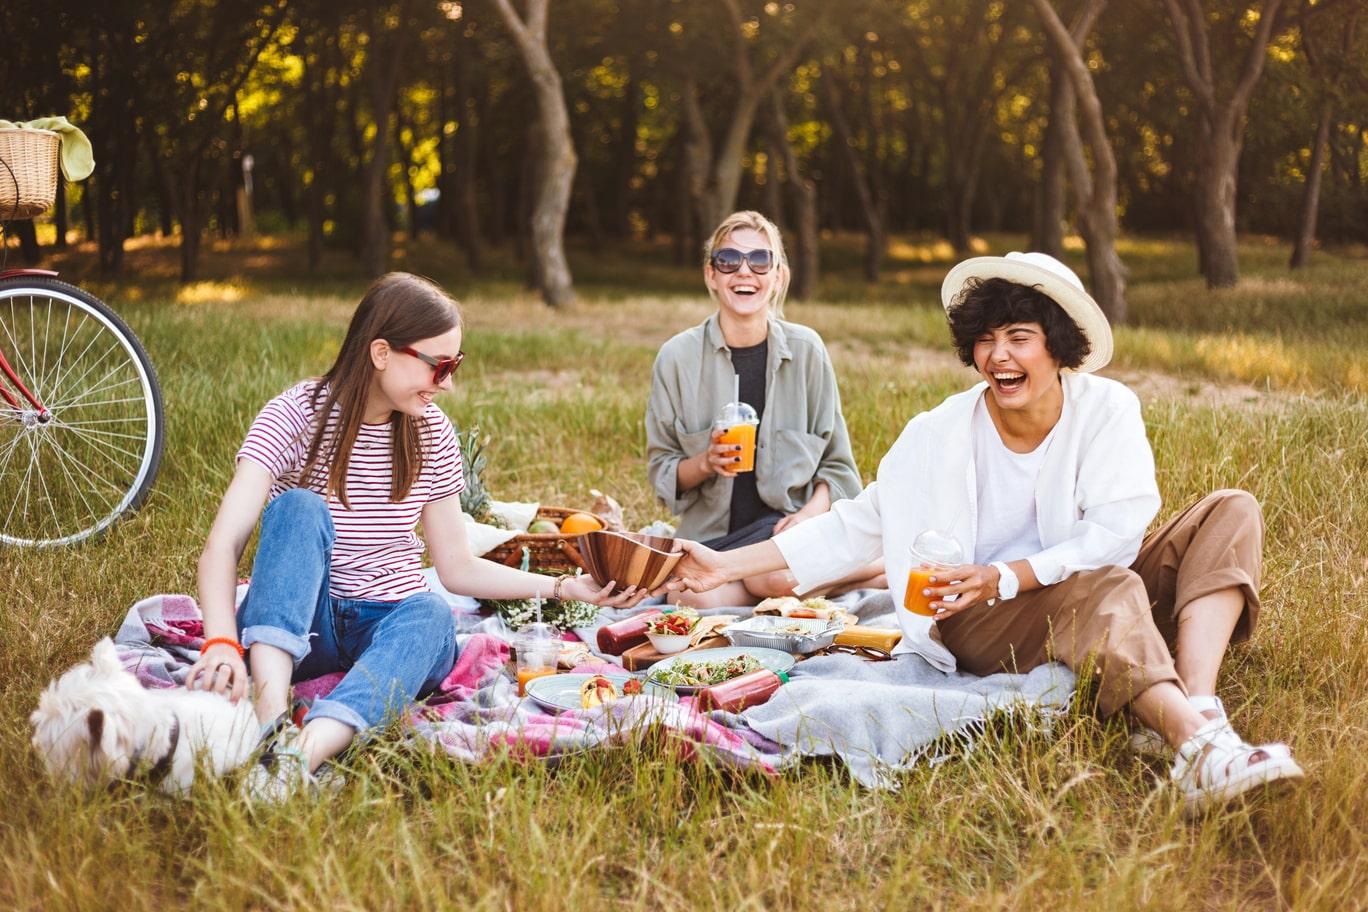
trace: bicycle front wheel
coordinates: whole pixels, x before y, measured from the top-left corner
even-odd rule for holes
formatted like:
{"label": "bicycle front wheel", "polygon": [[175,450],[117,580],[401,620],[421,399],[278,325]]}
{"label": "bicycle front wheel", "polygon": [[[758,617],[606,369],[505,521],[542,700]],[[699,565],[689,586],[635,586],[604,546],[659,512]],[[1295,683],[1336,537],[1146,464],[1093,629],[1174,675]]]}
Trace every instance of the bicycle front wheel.
{"label": "bicycle front wheel", "polygon": [[[148,495],[160,463],[165,431],[162,396],[155,372],[137,337],[111,309],[92,295],[70,285],[49,278],[21,277],[0,281],[0,351],[15,377],[0,374],[0,544],[40,547],[73,544],[100,533],[121,516],[138,508]],[[21,386],[31,393],[38,406],[23,395]]]}

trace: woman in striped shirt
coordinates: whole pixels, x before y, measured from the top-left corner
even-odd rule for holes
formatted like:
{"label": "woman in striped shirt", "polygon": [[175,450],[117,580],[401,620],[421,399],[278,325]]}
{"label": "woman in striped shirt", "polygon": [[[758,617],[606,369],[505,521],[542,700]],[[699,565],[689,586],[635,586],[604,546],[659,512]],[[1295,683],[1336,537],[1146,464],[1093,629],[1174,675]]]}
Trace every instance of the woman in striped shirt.
{"label": "woman in striped shirt", "polygon": [[[277,800],[312,782],[315,769],[349,745],[357,732],[377,726],[442,681],[455,659],[455,629],[446,600],[429,590],[420,570],[424,539],[443,587],[483,598],[571,598],[618,607],[637,603],[642,595],[631,590],[615,598],[589,577],[554,578],[515,570],[471,556],[457,494],[464,488],[455,430],[432,398],[451,387],[451,377],[463,358],[461,316],[456,302],[429,280],[394,272],[376,281],[361,300],[334,364],[323,377],[300,382],[266,404],[250,428],[199,563],[199,590],[207,640],[186,684],[239,699],[246,693],[250,663],[256,714],[274,747],[245,780],[251,796]],[[298,732],[288,719],[289,684],[335,671],[347,672],[335,690],[313,705]],[[249,594],[235,615],[234,593],[239,561],[260,515],[261,530]]]}

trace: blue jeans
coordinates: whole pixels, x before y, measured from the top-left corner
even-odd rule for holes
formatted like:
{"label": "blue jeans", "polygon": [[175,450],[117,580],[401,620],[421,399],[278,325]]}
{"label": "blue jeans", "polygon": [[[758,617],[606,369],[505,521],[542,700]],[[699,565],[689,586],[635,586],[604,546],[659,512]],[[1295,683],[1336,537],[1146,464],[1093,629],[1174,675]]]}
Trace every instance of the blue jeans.
{"label": "blue jeans", "polygon": [[326,503],[319,495],[299,488],[281,494],[264,509],[250,588],[238,614],[239,640],[246,649],[259,642],[282,649],[294,658],[294,682],[344,670],[347,675],[326,698],[315,701],[305,719],[332,718],[363,732],[400,713],[416,698],[433,690],[452,668],[455,656],[455,628],[450,609],[442,597],[428,591],[395,602],[334,598],[329,593],[330,561],[336,533]]}

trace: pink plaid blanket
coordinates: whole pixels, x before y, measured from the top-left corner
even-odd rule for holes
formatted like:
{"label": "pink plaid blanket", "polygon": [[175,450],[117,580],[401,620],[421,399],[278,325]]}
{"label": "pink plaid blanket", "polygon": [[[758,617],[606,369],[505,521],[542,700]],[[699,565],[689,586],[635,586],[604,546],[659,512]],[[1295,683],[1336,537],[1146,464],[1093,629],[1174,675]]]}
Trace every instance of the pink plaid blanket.
{"label": "pink plaid blanket", "polygon": [[[458,638],[458,659],[435,693],[413,707],[405,717],[411,736],[440,747],[455,758],[474,763],[496,753],[545,758],[628,743],[647,730],[665,729],[687,757],[700,752],[731,766],[773,773],[782,748],[743,726],[729,727],[727,713],[700,714],[689,699],[677,702],[663,698],[621,700],[593,709],[547,714],[531,700],[518,697],[514,680],[506,668],[510,644],[488,633]],[[115,638],[125,667],[147,688],[181,687],[204,642],[202,617],[194,599],[187,595],[156,595],[140,601],[131,607]],[[340,672],[296,684],[296,699],[308,703],[328,694],[343,677]],[[595,663],[574,670],[588,672],[622,672],[617,666]]]}

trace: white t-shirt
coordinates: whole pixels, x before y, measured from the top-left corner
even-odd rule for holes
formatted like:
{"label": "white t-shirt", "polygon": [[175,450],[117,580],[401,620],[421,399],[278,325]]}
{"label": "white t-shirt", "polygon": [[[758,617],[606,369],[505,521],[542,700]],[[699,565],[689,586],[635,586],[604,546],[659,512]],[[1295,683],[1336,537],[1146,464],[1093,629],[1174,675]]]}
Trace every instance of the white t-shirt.
{"label": "white t-shirt", "polygon": [[978,403],[972,416],[972,447],[974,456],[977,492],[977,533],[974,562],[981,565],[1025,558],[1044,550],[1039,533],[1036,506],[1036,489],[1039,473],[1059,422],[1032,452],[1017,453],[1007,449],[988,412],[985,395]]}

